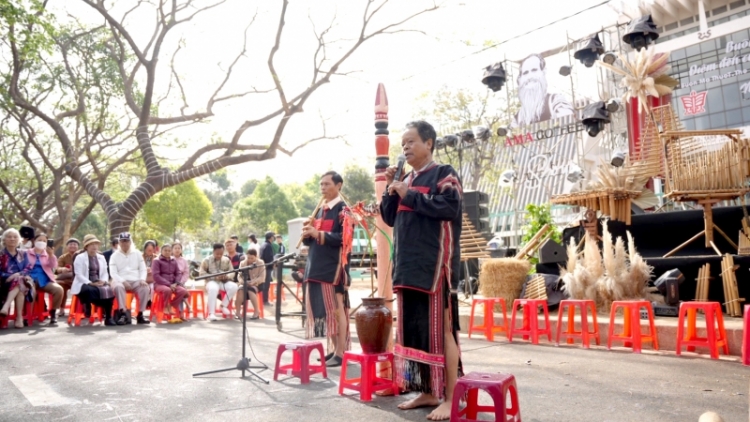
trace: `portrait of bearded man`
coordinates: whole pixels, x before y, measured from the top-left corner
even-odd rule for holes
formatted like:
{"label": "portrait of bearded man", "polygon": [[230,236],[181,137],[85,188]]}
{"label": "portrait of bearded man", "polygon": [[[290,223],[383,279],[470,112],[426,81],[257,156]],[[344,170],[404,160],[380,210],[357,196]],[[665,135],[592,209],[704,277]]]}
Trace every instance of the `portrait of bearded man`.
{"label": "portrait of bearded man", "polygon": [[562,95],[557,93],[548,93],[544,58],[538,54],[532,54],[521,62],[517,83],[519,99],[521,103],[521,107],[514,117],[510,128],[516,128],[530,125],[535,123],[570,115],[574,113],[573,105]]}

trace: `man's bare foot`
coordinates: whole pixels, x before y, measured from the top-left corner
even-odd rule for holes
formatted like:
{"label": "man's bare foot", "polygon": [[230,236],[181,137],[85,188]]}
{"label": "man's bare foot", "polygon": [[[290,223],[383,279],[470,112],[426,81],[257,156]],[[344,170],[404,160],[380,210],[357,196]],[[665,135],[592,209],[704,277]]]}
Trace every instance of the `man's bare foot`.
{"label": "man's bare foot", "polygon": [[429,420],[436,421],[450,420],[452,403],[452,402],[447,400],[442,403],[429,414],[425,417]]}
{"label": "man's bare foot", "polygon": [[439,399],[431,395],[423,393],[421,393],[415,398],[407,401],[398,405],[398,408],[402,410],[415,409],[415,408],[437,406],[440,404]]}

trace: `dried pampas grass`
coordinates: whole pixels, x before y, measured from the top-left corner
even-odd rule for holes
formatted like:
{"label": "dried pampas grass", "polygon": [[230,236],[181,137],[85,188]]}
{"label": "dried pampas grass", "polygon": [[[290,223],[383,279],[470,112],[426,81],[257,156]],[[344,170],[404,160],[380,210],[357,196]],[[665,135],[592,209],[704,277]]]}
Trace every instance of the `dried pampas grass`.
{"label": "dried pampas grass", "polygon": [[480,293],[485,297],[495,297],[505,299],[507,308],[512,306],[513,300],[518,299],[531,266],[530,262],[524,259],[508,258],[487,259],[483,262],[479,276],[479,285]]}
{"label": "dried pampas grass", "polygon": [[628,251],[622,238],[618,238],[614,241],[605,221],[603,225],[603,250],[600,252],[597,242],[592,239],[587,239],[585,246],[583,258],[579,258],[573,238],[567,250],[568,261],[561,273],[566,292],[572,299],[581,299],[594,300],[600,312],[608,312],[613,301],[624,300],[639,300],[650,296],[646,286],[651,277],[652,269],[636,251],[632,235],[628,232]]}

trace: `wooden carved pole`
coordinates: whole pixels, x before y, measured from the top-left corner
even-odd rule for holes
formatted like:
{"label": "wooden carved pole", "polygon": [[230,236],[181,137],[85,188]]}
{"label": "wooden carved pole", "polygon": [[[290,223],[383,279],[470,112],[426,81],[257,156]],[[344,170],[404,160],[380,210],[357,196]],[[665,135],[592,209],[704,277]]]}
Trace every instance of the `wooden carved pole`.
{"label": "wooden carved pole", "polygon": [[[376,197],[379,202],[386,188],[385,171],[389,164],[388,101],[384,85],[380,83],[377,88],[375,104],[375,136],[376,159],[375,168],[375,185]],[[377,243],[378,297],[386,298],[386,306],[393,312],[392,300],[393,294],[390,255],[390,239],[392,239],[392,228],[386,225],[379,214],[375,223],[377,228],[375,238]],[[390,376],[390,366],[383,363],[380,367],[381,376]],[[388,351],[393,351],[393,337],[391,333],[388,344]]]}

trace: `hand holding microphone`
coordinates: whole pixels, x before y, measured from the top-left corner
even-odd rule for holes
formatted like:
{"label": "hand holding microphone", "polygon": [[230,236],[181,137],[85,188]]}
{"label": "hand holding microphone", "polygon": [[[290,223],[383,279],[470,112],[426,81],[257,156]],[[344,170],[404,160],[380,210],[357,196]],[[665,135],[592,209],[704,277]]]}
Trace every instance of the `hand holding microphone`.
{"label": "hand holding microphone", "polygon": [[406,159],[405,155],[402,154],[398,156],[396,167],[389,167],[386,171],[386,181],[388,185],[388,191],[389,195],[398,194],[402,199],[408,191],[408,186],[401,180],[403,176],[403,170]]}

